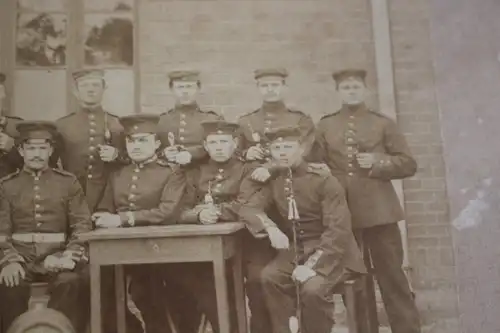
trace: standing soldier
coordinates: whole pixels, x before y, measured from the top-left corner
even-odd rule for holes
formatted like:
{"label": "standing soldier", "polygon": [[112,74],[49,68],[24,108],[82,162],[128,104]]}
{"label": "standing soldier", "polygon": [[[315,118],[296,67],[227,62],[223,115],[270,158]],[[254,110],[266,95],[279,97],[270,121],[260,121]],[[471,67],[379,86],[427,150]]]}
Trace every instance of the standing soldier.
{"label": "standing soldier", "polygon": [[103,95],[106,87],[103,70],[92,69],[90,70],[80,70],[73,73],[74,83],[74,93],[80,104],[78,110],[57,120],[57,125],[60,136],[58,151],[62,166],[66,170],[76,175],[85,193],[90,210],[94,211],[103,194],[107,178],[110,172],[121,157],[119,148],[123,147],[122,128],[117,117],[104,110],[102,106]]}
{"label": "standing soldier", "polygon": [[[260,162],[263,167],[256,170],[252,176],[256,181],[266,181],[274,169],[270,158],[266,133],[285,126],[295,127],[299,128],[304,141],[311,144],[314,140],[314,123],[310,116],[300,111],[288,108],[284,102],[284,96],[288,74],[287,70],[283,68],[268,68],[255,70],[254,75],[258,89],[262,97],[263,103],[261,108],[240,117],[238,122],[240,126],[239,152],[246,161],[253,161]],[[270,318],[267,308],[263,306],[264,298],[260,281],[255,280],[258,286],[247,285],[247,289],[255,289],[255,293],[261,295],[254,302],[250,301],[250,310],[252,314],[250,325],[252,332],[271,332]],[[263,260],[272,258],[274,254],[270,251],[266,241],[248,238],[245,241],[245,248],[250,255],[245,258],[249,265],[256,261],[258,267],[262,268]],[[271,207],[270,216],[273,219],[279,219],[279,215]],[[260,298],[262,301],[257,302]]]}
{"label": "standing soldier", "polygon": [[[289,220],[279,226],[294,242],[290,250],[280,251],[275,259],[264,269],[262,276],[268,307],[272,315],[273,333],[305,332],[310,333],[330,333],[333,327],[334,303],[331,297],[336,286],[355,275],[367,273],[352,231],[350,214],[342,186],[331,174],[309,168],[303,159],[308,143],[304,147],[300,130],[296,128],[283,128],[267,134],[272,158],[278,167],[277,176],[270,181],[273,200],[283,220]],[[298,324],[288,320],[295,315]]]}
{"label": "standing soldier", "polygon": [[0,178],[5,176],[21,168],[23,164],[23,160],[19,153],[15,147],[15,139],[18,135],[16,128],[16,125],[23,120],[17,117],[6,116],[6,101],[7,97],[5,87],[6,76],[4,73],[0,73]]}
{"label": "standing soldier", "polygon": [[344,70],[333,74],[337,89],[342,99],[343,105],[338,112],[324,116],[318,124],[317,137],[317,146],[324,161],[344,186],[352,216],[354,230],[364,247],[368,249],[375,269],[376,277],[393,332],[416,333],[420,332],[419,315],[406,277],[402,268],[403,260],[402,241],[397,222],[404,219],[403,211],[391,180],[407,178],[415,174],[417,167],[404,137],[398,129],[394,121],[379,113],[371,110],[365,105],[366,85],[365,81],[366,70]]}
{"label": "standing soldier", "polygon": [[[74,93],[79,103],[78,110],[57,120],[56,124],[58,128],[59,136],[56,151],[62,165],[63,169],[75,175],[83,188],[90,211],[94,212],[103,195],[109,174],[123,162],[121,153],[124,141],[123,129],[119,122],[118,117],[102,109],[103,94],[106,88],[103,71],[96,69],[85,69],[73,72],[74,84]],[[103,280],[104,290],[113,290],[114,276],[112,267],[104,269],[102,276]],[[127,320],[129,327],[134,327],[139,333],[141,330],[140,322],[131,313],[127,311]],[[115,297],[111,294],[103,297],[103,302],[114,302]],[[115,322],[111,317],[110,322]]]}
{"label": "standing soldier", "polygon": [[89,301],[88,277],[84,270],[87,260],[85,245],[77,240],[77,234],[91,230],[90,213],[81,187],[74,175],[58,169],[51,169],[48,164],[49,158],[53,151],[53,141],[56,129],[55,124],[48,122],[22,122],[16,126],[20,134],[20,143],[19,150],[24,159],[24,169],[4,178],[0,183],[0,235],[1,239],[0,268],[0,307],[3,318],[2,332],[6,332],[8,327],[16,317],[28,309],[29,289],[29,282],[51,282],[49,307],[61,312],[69,318],[77,332],[83,332],[88,323],[90,306]]}
{"label": "standing soldier", "polygon": [[286,78],[289,76],[287,70],[283,68],[269,68],[267,69],[259,69],[254,72],[254,77],[257,82],[257,87],[262,97],[263,101],[262,106],[258,109],[240,117],[239,122],[241,129],[240,148],[242,156],[248,161],[259,161],[264,162],[269,159],[269,152],[266,146],[266,133],[285,126],[298,127],[305,142],[312,144],[314,141],[314,131],[315,127],[312,118],[301,111],[291,109],[286,106],[283,99],[286,88]]}
{"label": "standing soldier", "polygon": [[164,156],[169,162],[185,166],[197,166],[207,158],[206,152],[203,147],[203,132],[200,123],[204,121],[221,119],[223,118],[212,111],[205,111],[201,110],[197,103],[196,99],[201,89],[201,83],[198,71],[174,71],[169,74],[169,86],[175,98],[176,103],[173,109],[161,114],[159,123],[160,139],[162,143]]}
{"label": "standing soldier", "polygon": [[[158,115],[137,114],[120,118],[120,122],[125,130],[126,140],[126,150],[132,163],[113,173],[108,181],[104,196],[98,207],[99,212],[94,214],[97,227],[106,228],[127,227],[153,225],[176,224],[185,187],[184,175],[179,171],[175,171],[164,161],[158,159],[156,152],[160,145],[157,132]],[[141,265],[127,270],[131,277],[131,294],[134,301],[140,310],[148,333],[162,333],[169,328],[165,320],[165,304],[162,300],[155,297],[164,285],[160,280],[160,275],[155,273],[156,266],[146,265]],[[115,307],[107,310],[113,312]]]}

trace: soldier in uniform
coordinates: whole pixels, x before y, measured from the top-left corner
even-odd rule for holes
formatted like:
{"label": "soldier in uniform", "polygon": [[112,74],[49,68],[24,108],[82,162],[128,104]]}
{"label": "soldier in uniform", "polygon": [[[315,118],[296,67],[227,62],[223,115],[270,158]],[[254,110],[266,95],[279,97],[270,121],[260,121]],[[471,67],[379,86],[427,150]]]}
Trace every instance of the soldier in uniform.
{"label": "soldier in uniform", "polygon": [[24,159],[23,169],[2,179],[0,183],[0,237],[2,237],[0,259],[0,306],[3,318],[3,333],[16,317],[28,309],[28,301],[30,294],[29,282],[50,281],[50,298],[47,306],[61,312],[68,317],[78,332],[83,332],[89,320],[89,294],[88,275],[85,270],[87,258],[85,245],[77,240],[77,234],[91,230],[90,214],[83,191],[76,177],[70,173],[49,167],[49,158],[53,151],[52,143],[55,135],[56,125],[50,122],[25,121],[16,125],[20,135],[19,150]]}
{"label": "soldier in uniform", "polygon": [[[247,237],[252,237],[264,234],[270,238],[263,241],[267,247],[284,248],[288,247],[288,238],[270,221],[262,219],[263,211],[269,197],[269,192],[266,186],[251,179],[251,175],[257,166],[246,163],[234,153],[237,147],[238,124],[221,121],[203,121],[202,126],[205,140],[204,146],[210,157],[209,161],[198,169],[192,169],[187,172],[187,189],[185,204],[188,208],[181,213],[180,223],[191,223],[210,224],[219,222],[243,220],[251,233]],[[178,264],[178,268],[170,265],[170,273],[166,274],[167,280],[176,275],[176,279],[173,283],[180,284],[180,288],[189,289],[193,296],[198,299],[201,306],[217,332],[218,328],[216,308],[214,307],[215,299],[215,293],[212,272],[210,265],[200,264]],[[251,265],[245,262],[246,289],[250,304],[253,318],[260,309],[254,310],[256,306],[265,307],[260,282],[260,271],[270,259],[260,258],[260,266],[255,258]],[[251,256],[254,249],[245,248],[245,257]],[[191,316],[191,322],[195,322]]]}
{"label": "soldier in uniform", "polygon": [[[263,102],[260,108],[240,117],[238,121],[240,126],[239,149],[238,153],[247,161],[252,161],[260,163],[262,167],[255,170],[252,176],[256,181],[264,182],[269,178],[275,169],[270,158],[266,133],[285,126],[295,127],[299,128],[304,141],[312,144],[314,140],[314,131],[315,127],[311,117],[299,110],[290,109],[284,102],[284,95],[286,88],[286,80],[289,72],[283,68],[264,68],[255,70],[254,75],[258,89],[262,97]],[[250,300],[250,308],[252,315],[250,322],[251,332],[271,332],[271,325],[270,318],[267,308],[263,306],[264,300],[260,279],[256,278],[253,285],[247,283],[247,289],[254,290],[254,294],[261,296],[255,298],[255,304]],[[249,265],[256,264],[256,269],[251,271],[259,272],[266,263],[265,260],[271,260],[275,253],[270,251],[266,241],[247,237],[245,241],[245,248],[250,249],[249,254],[245,259]],[[274,207],[270,207],[268,213],[273,220],[279,220],[279,216]]]}
{"label": "soldier in uniform", "polygon": [[196,100],[201,88],[201,83],[198,71],[174,71],[169,73],[169,86],[175,98],[176,102],[175,107],[165,113],[161,114],[159,124],[160,138],[162,145],[165,159],[170,162],[185,166],[196,166],[207,159],[206,152],[203,147],[203,133],[200,123],[204,121],[223,119],[213,111],[201,110]]}
{"label": "soldier in uniform", "polygon": [[106,183],[109,174],[120,161],[123,150],[123,130],[116,116],[111,114],[103,109],[101,104],[106,86],[103,70],[89,69],[91,70],[80,70],[73,73],[74,83],[74,93],[80,104],[77,111],[58,119],[56,123],[60,135],[57,152],[63,168],[76,175],[86,195],[87,201],[91,212],[95,211],[97,205],[102,197]]}
{"label": "soldier in uniform", "polygon": [[[73,72],[74,86],[74,93],[79,103],[78,110],[57,120],[56,123],[59,134],[55,156],[60,159],[63,169],[76,175],[84,191],[90,211],[94,212],[103,195],[109,174],[123,164],[123,146],[124,142],[123,129],[117,117],[103,109],[102,104],[103,97],[106,87],[106,83],[104,79],[104,71],[96,69],[84,69]],[[104,267],[102,277],[103,290],[114,290],[114,272],[112,267]],[[131,313],[127,312],[127,321],[129,326],[140,332],[141,328],[140,322]],[[110,293],[109,298],[103,297],[103,307],[108,308],[107,302],[113,304],[114,296]]]}
{"label": "soldier in uniform", "polygon": [[378,112],[369,109],[365,104],[366,85],[365,81],[366,71],[354,69],[337,72],[333,74],[337,89],[342,99],[343,105],[339,111],[323,117],[318,125],[315,149],[319,149],[320,155],[331,170],[332,174],[338,178],[344,186],[352,216],[353,228],[363,246],[369,250],[392,331],[396,333],[420,333],[419,317],[407,279],[402,268],[403,254],[402,241],[397,222],[404,219],[403,211],[391,180],[407,178],[414,175],[417,169],[417,165],[402,134],[394,121]]}
{"label": "soldier in uniform", "polygon": [[262,279],[269,311],[273,314],[271,318],[274,333],[286,333],[295,331],[296,327],[289,327],[289,318],[294,315],[294,309],[301,313],[297,317],[302,328],[301,332],[314,333],[329,333],[333,325],[334,303],[332,297],[333,291],[338,284],[355,275],[367,273],[362,258],[351,228],[351,217],[342,186],[331,174],[309,168],[303,159],[308,143],[304,143],[299,128],[284,128],[267,133],[272,157],[279,169],[277,176],[270,180],[272,198],[283,220],[289,220],[280,224],[281,229],[293,240],[293,246],[288,250],[279,251],[277,257],[262,271]]}
{"label": "soldier in uniform", "polygon": [[7,99],[5,88],[6,75],[4,73],[0,73],[0,178],[5,176],[21,168],[23,164],[23,159],[19,154],[18,150],[15,147],[15,140],[18,134],[15,126],[23,120],[21,118],[5,115],[6,111],[6,97]]}
{"label": "soldier in uniform", "polygon": [[[181,200],[184,194],[185,185],[184,176],[179,170],[175,171],[164,161],[157,158],[156,151],[161,145],[156,133],[159,115],[138,114],[120,118],[120,122],[125,130],[127,152],[132,163],[113,173],[108,181],[104,196],[98,207],[98,212],[94,214],[96,226],[103,228],[130,227],[137,226],[175,224],[179,215]],[[156,271],[157,266],[145,265],[127,267],[127,271],[131,277],[131,294],[134,301],[141,312],[148,333],[162,333],[169,328],[165,320],[165,311],[166,305],[162,302],[163,298],[154,297],[159,293],[163,286],[160,276]],[[108,311],[113,312],[114,306]]]}

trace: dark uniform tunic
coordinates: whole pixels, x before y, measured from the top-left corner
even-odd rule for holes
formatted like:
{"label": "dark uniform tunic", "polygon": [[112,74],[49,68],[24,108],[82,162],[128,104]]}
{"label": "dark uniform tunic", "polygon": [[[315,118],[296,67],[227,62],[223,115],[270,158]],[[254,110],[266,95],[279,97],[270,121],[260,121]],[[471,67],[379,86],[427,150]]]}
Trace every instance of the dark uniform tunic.
{"label": "dark uniform tunic", "polygon": [[[299,128],[302,134],[302,141],[312,144],[314,140],[314,132],[315,128],[314,123],[311,117],[301,111],[289,109],[283,102],[265,102],[261,108],[240,117],[238,122],[241,128],[241,134],[239,144],[242,156],[245,157],[248,149],[258,143],[255,139],[261,139],[260,143],[265,147],[268,143],[265,134],[273,131],[278,128],[289,127],[295,127]],[[254,133],[259,133],[256,138]]]}
{"label": "dark uniform tunic", "polygon": [[[93,110],[83,109],[61,118],[56,122],[58,131],[61,137],[58,143],[60,146],[57,151],[64,169],[76,175],[85,193],[89,207],[91,212],[95,211],[97,205],[102,197],[104,189],[109,174],[116,166],[119,160],[112,162],[104,162],[100,159],[98,146],[106,144],[113,146],[122,152],[124,146],[123,129],[119,122],[117,117],[105,111],[101,107]],[[108,143],[105,135],[106,131],[110,134]]]}
{"label": "dark uniform tunic", "polygon": [[[82,331],[89,321],[88,278],[82,270],[87,259],[85,245],[77,240],[77,234],[91,230],[90,213],[82,189],[75,176],[64,171],[49,168],[37,174],[24,170],[6,177],[0,182],[0,234],[3,238],[0,268],[12,262],[21,262],[26,272],[26,279],[17,287],[8,287],[0,283],[0,294],[5,330],[16,317],[27,310],[30,291],[28,282],[40,280],[52,282],[48,306],[61,312],[69,318],[76,329]],[[64,252],[71,254],[77,264],[75,271],[56,273],[47,272],[43,266],[44,257],[53,254],[62,256]],[[63,240],[52,243],[47,241],[40,242],[35,239],[44,236],[49,237],[59,234]],[[32,242],[18,240],[19,234],[35,234]]]}
{"label": "dark uniform tunic", "polygon": [[[417,169],[417,165],[402,134],[393,120],[377,112],[369,110],[364,105],[351,110],[346,106],[336,113],[323,117],[318,125],[315,149],[319,149],[321,155],[334,176],[338,178],[345,188],[347,199],[353,218],[353,226],[355,232],[371,254],[378,282],[393,331],[413,333],[420,332],[419,316],[405,275],[402,269],[403,253],[401,238],[397,222],[404,219],[402,208],[391,180],[413,176]],[[371,169],[362,169],[357,162],[356,153],[375,153],[378,159]]]}
{"label": "dark uniform tunic", "polygon": [[204,135],[203,134],[203,129],[200,124],[204,121],[219,120],[224,118],[213,111],[207,111],[201,110],[197,104],[192,105],[178,106],[160,115],[160,119],[158,125],[158,130],[163,149],[170,145],[168,137],[169,133],[173,133],[175,145],[180,145],[192,155],[191,165],[198,165],[198,162],[206,160],[207,154],[203,146]]}
{"label": "dark uniform tunic", "polygon": [[[258,216],[259,211],[263,216],[263,209],[266,205],[269,197],[269,189],[261,184],[254,182],[250,176],[255,169],[254,165],[245,163],[234,156],[227,163],[219,163],[212,160],[197,169],[190,169],[186,176],[188,185],[185,204],[186,208],[181,217],[180,223],[198,223],[198,213],[202,210],[195,205],[204,203],[205,196],[209,191],[209,186],[215,204],[220,210],[219,222],[225,222],[238,221],[242,210],[246,211],[244,219],[248,228],[252,233],[257,234],[267,226]],[[254,332],[266,332],[260,329],[269,319],[264,304],[264,297],[260,279],[260,273],[265,264],[272,258],[273,253],[267,240],[259,240],[262,244],[257,248],[250,249],[245,246],[244,261],[246,281],[245,285],[253,318],[257,318],[250,324]],[[218,332],[217,314],[215,304],[215,294],[212,270],[209,265],[201,264],[180,264],[178,270],[168,272],[167,276],[173,276],[177,274],[177,283],[187,290],[199,301],[200,305]],[[253,236],[248,233],[245,243]],[[174,265],[169,268],[174,270]]]}
{"label": "dark uniform tunic", "polygon": [[[354,273],[366,273],[365,267],[351,228],[351,218],[342,187],[333,176],[321,172],[311,171],[304,162],[291,173],[282,170],[276,179],[271,180],[272,197],[283,219],[287,219],[289,212],[289,197],[293,192],[299,216],[297,223],[297,249],[299,256],[299,263],[308,266],[316,271],[317,275],[306,281],[301,288],[302,311],[304,332],[311,333],[329,333],[333,324],[333,301],[331,297],[334,287]],[[267,304],[271,313],[274,333],[289,333],[288,320],[294,313],[294,284],[291,278],[294,267],[295,252],[293,247],[289,250],[279,251],[278,255],[264,270],[262,275]],[[293,240],[292,221],[287,221],[279,226]]]}
{"label": "dark uniform tunic", "polygon": [[[142,163],[135,163],[125,166],[111,175],[107,185],[103,199],[99,205],[98,210],[119,214],[125,227],[129,221],[126,212],[131,212],[134,217],[134,226],[176,224],[185,187],[184,175],[179,172],[174,172],[172,168],[162,161],[153,159]],[[169,327],[164,320],[166,308],[164,301],[154,296],[161,292],[163,284],[155,266],[146,265],[128,267],[127,272],[132,276],[131,294],[134,301],[140,310],[149,333],[164,332]],[[113,302],[104,302],[106,315],[105,326],[105,332],[116,332],[116,321],[108,320],[108,316],[112,314],[111,319],[115,317],[115,307]],[[137,323],[131,313],[127,312],[129,322],[133,322],[133,327],[137,327]],[[113,300],[112,294],[108,296],[105,300]],[[108,292],[113,293],[113,289]]]}

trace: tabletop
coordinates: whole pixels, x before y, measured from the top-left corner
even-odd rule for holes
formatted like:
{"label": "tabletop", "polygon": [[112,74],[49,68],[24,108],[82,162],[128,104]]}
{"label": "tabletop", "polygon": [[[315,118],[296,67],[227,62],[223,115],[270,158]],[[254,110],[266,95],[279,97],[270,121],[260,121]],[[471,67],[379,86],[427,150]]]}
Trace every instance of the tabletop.
{"label": "tabletop", "polygon": [[105,240],[122,239],[151,238],[180,237],[184,237],[228,235],[232,234],[240,230],[246,228],[242,222],[225,222],[208,225],[198,225],[194,224],[159,226],[147,226],[123,228],[98,229],[90,232],[79,234],[78,239],[85,241]]}

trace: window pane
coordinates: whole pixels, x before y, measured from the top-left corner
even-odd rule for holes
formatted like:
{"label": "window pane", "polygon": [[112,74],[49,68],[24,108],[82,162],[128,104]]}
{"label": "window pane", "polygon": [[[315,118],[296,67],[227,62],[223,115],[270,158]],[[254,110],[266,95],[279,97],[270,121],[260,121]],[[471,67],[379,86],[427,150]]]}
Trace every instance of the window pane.
{"label": "window pane", "polygon": [[133,8],[134,4],[134,0],[109,0],[105,1],[101,0],[84,0],[84,9],[87,11],[104,11],[108,12],[115,11],[115,12],[122,11],[127,11],[131,12]]}
{"label": "window pane", "polygon": [[134,72],[131,70],[106,70],[105,77],[107,88],[104,95],[103,106],[104,109],[118,116],[121,116],[135,113],[134,94],[135,96],[134,79]]}
{"label": "window pane", "polygon": [[66,45],[67,23],[67,16],[63,14],[33,13],[22,13],[17,15],[16,48],[16,64],[19,66],[29,66],[33,67],[40,66],[44,67],[51,66],[61,66],[66,64]]}
{"label": "window pane", "polygon": [[133,66],[133,26],[131,14],[87,14],[85,17],[85,64],[93,66],[105,65],[110,66]]}
{"label": "window pane", "polygon": [[25,119],[54,120],[66,114],[66,72],[63,70],[16,70],[14,84],[14,114]]}
{"label": "window pane", "polygon": [[66,0],[18,0],[17,4],[19,10],[25,10],[41,12],[64,12],[66,8]]}

